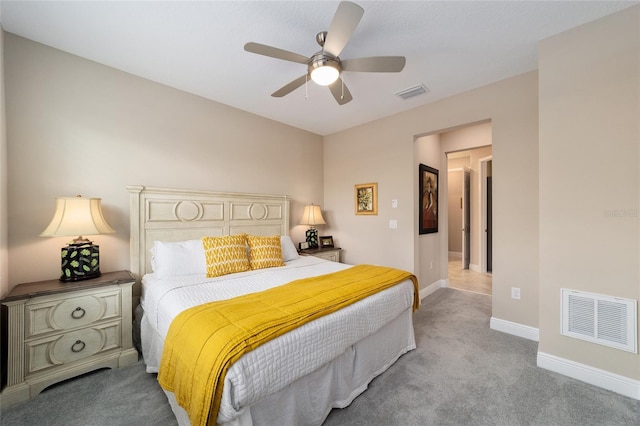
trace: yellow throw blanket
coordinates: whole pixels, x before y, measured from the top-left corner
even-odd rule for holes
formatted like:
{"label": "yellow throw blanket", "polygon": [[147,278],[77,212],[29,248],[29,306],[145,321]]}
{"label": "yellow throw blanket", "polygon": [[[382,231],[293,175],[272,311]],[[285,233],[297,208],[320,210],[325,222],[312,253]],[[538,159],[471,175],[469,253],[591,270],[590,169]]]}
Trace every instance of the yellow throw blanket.
{"label": "yellow throw blanket", "polygon": [[245,353],[312,320],[331,313],[408,279],[412,280],[414,285],[414,296],[413,311],[417,310],[420,302],[417,278],[413,274],[392,268],[368,265],[358,265],[339,272],[299,280],[261,292],[250,294],[227,300],[209,303],[191,308],[178,315],[172,323],[167,335],[158,376],[159,384],[166,390],[174,393],[178,403],[187,411],[192,425],[216,424],[224,379],[228,368]]}

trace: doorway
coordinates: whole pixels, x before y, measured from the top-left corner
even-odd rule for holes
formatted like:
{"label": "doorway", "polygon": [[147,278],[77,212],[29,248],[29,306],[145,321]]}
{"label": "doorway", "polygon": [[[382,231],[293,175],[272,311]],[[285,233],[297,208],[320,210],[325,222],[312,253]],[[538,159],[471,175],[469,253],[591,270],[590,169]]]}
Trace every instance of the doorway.
{"label": "doorway", "polygon": [[492,201],[491,197],[492,181],[492,154],[490,146],[447,153],[448,181],[448,203],[449,241],[447,278],[449,287],[487,294],[492,294]]}
{"label": "doorway", "polygon": [[[416,136],[414,157],[416,165],[426,164],[439,171],[439,224],[437,232],[418,236],[415,240],[415,251],[414,264],[420,280],[427,284],[423,294],[427,295],[441,287],[455,286],[456,276],[450,276],[449,270],[454,268],[448,264],[452,253],[460,266],[454,270],[467,273],[461,280],[468,280],[468,275],[480,273],[486,266],[486,262],[480,263],[479,255],[487,249],[480,249],[480,241],[485,241],[484,222],[480,222],[480,204],[485,192],[479,185],[479,159],[491,156],[492,125],[490,120],[483,121],[422,135]],[[467,203],[467,225],[463,224],[462,214],[463,204],[462,194],[465,168],[469,169]],[[452,196],[449,192],[454,175],[458,183],[459,194]],[[466,260],[463,269],[463,227],[466,231]],[[459,219],[452,220],[448,215],[452,212],[457,212]],[[478,292],[490,293],[491,284]],[[414,180],[416,192],[419,184],[419,178]],[[453,248],[450,241],[455,241],[458,247]],[[459,173],[451,173],[452,168],[457,168]],[[418,226],[416,217],[416,233]],[[450,164],[457,161],[458,165]]]}

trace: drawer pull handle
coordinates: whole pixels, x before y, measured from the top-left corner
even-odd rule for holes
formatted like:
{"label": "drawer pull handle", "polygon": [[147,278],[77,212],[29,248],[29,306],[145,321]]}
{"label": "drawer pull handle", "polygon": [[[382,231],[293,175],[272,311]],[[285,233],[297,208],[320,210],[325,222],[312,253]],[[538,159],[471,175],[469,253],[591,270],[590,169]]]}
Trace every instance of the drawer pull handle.
{"label": "drawer pull handle", "polygon": [[83,317],[86,313],[86,312],[83,308],[79,307],[77,307],[73,312],[72,310],[71,317],[74,319],[79,319]]}
{"label": "drawer pull handle", "polygon": [[80,340],[77,340],[71,347],[71,351],[75,353],[81,352],[85,347],[86,346],[84,342]]}

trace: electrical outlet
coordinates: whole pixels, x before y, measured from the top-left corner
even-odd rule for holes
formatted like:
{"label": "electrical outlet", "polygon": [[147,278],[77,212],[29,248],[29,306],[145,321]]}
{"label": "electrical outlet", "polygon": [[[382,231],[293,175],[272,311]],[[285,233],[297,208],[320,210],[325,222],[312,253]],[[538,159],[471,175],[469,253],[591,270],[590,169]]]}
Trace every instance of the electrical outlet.
{"label": "electrical outlet", "polygon": [[521,292],[520,288],[512,287],[511,290],[511,298],[516,300],[520,300],[521,296]]}
{"label": "electrical outlet", "polygon": [[393,199],[391,205],[392,203],[392,208],[397,208],[398,206],[398,201],[397,199]]}
{"label": "electrical outlet", "polygon": [[398,225],[398,221],[396,220],[390,220],[389,223],[389,228],[393,229],[397,229]]}

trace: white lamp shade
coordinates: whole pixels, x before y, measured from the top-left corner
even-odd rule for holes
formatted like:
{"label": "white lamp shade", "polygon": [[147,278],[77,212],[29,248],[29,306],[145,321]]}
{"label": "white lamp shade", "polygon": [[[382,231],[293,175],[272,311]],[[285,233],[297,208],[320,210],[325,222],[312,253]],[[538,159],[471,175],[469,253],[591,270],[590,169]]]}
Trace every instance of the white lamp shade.
{"label": "white lamp shade", "polygon": [[116,232],[107,223],[102,214],[100,198],[83,198],[79,196],[77,197],[56,197],[56,209],[52,221],[40,235],[44,237],[96,235]]}
{"label": "white lamp shade", "polygon": [[339,70],[333,67],[325,65],[321,67],[313,69],[311,72],[311,79],[317,84],[322,86],[326,86],[331,84],[337,80],[339,76]]}
{"label": "white lamp shade", "polygon": [[300,224],[305,225],[309,225],[313,226],[317,225],[326,224],[321,212],[320,206],[316,205],[308,205],[304,207],[303,215]]}

